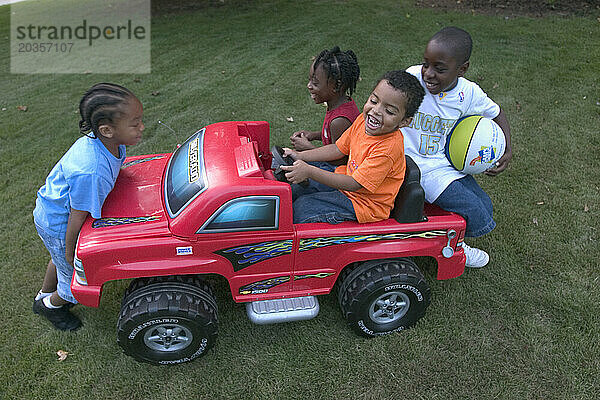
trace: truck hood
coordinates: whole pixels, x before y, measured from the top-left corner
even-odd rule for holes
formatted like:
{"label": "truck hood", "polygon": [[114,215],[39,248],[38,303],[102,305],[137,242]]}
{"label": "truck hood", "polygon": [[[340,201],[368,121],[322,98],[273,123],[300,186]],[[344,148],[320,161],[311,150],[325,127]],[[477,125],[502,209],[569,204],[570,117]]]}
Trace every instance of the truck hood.
{"label": "truck hood", "polygon": [[162,183],[165,167],[171,154],[156,154],[127,158],[120,172],[114,187],[105,201],[102,210],[102,218],[98,219],[89,218],[81,232],[86,241],[92,241],[101,234],[105,241],[109,235],[112,239],[164,235],[169,233],[167,220],[162,198]]}

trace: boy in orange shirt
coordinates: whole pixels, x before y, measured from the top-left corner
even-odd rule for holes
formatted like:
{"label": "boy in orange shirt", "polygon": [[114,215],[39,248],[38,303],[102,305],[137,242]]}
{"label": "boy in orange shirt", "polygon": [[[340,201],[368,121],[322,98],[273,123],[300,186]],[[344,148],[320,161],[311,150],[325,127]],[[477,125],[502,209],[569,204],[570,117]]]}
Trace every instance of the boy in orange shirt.
{"label": "boy in orange shirt", "polygon": [[[403,136],[399,129],[410,124],[424,97],[424,90],[416,78],[405,71],[390,71],[380,78],[363,108],[363,112],[335,143],[300,152],[285,149],[285,155],[290,155],[298,160],[291,166],[280,166],[286,172],[286,178],[292,183],[299,183],[309,178],[308,187],[292,186],[294,215],[294,223],[324,222],[337,223],[348,220],[356,220],[361,223],[379,221],[388,218],[404,177],[405,163]],[[333,173],[306,163],[316,161],[333,161],[348,156],[348,164],[339,166]]]}

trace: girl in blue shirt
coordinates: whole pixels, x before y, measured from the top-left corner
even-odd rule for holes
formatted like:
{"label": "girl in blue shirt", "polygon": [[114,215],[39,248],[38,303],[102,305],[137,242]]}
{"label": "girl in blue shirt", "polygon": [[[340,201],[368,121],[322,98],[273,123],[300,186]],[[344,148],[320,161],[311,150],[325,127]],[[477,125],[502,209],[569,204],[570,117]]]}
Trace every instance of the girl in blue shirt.
{"label": "girl in blue shirt", "polygon": [[80,131],[84,136],[78,139],[54,167],[37,193],[36,206],[33,213],[36,228],[51,256],[41,288],[33,304],[34,313],[42,315],[52,322],[56,329],[72,331],[83,325],[79,318],[70,311],[70,307],[77,303],[70,290],[76,241],[82,226],[88,215],[100,219],[102,204],[113,187],[126,155],[125,146],[137,144],[141,139],[144,126],[142,119],[143,109],[141,103],[131,91],[119,85],[99,82],[86,92],[80,102],[79,108],[81,119],[79,123]]}

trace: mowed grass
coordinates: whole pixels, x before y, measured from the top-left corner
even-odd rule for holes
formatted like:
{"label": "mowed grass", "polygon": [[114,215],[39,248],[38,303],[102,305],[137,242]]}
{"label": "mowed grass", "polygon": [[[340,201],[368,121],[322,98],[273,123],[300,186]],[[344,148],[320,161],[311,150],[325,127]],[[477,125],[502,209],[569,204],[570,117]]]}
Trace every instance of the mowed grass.
{"label": "mowed grass", "polygon": [[[600,114],[600,23],[594,18],[512,18],[441,12],[413,8],[411,1],[254,1],[152,17],[152,73],[147,75],[17,75],[9,73],[10,7],[0,7],[0,122],[0,236],[1,272],[0,399],[263,399],[471,399],[596,399],[600,390],[600,282],[599,278]],[[100,308],[74,308],[86,325],[76,333],[60,333],[31,311],[32,300],[42,281],[48,256],[31,223],[35,194],[54,164],[78,137],[77,106],[82,93],[97,81],[119,82],[135,92],[144,105],[146,129],[143,143],[129,149],[129,154],[168,152],[203,125],[224,120],[266,120],[271,124],[272,144],[287,145],[289,134],[298,129],[319,129],[325,109],[311,101],[305,87],[311,57],[335,45],[356,51],[363,76],[354,99],[362,106],[376,78],[387,70],[404,68],[420,62],[427,39],[445,25],[458,25],[471,32],[475,45],[467,78],[474,80],[506,111],[512,126],[514,159],[508,170],[497,178],[477,177],[494,202],[497,230],[471,243],[491,252],[491,265],[448,281],[435,281],[436,265],[427,259],[418,261],[432,289],[432,302],[424,318],[412,330],[376,339],[363,339],[348,330],[333,296],[320,296],[321,312],[315,320],[257,327],[246,318],[244,305],[233,303],[227,285],[214,280],[219,308],[219,337],[216,346],[201,359],[181,366],[157,367],[139,363],[123,355],[116,342],[116,323],[123,291],[129,282],[110,282],[105,288]],[[58,349],[69,353],[65,361],[56,361]],[[155,123],[160,119],[172,126],[176,134]]]}

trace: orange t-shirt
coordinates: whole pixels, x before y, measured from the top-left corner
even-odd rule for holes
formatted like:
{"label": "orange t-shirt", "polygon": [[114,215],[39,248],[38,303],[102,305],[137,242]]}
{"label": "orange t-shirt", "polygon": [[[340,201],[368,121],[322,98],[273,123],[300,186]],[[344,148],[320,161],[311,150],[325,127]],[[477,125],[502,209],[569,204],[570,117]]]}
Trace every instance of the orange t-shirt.
{"label": "orange t-shirt", "polygon": [[342,153],[348,155],[348,163],[337,167],[334,172],[351,176],[364,187],[355,192],[341,191],[352,201],[357,219],[360,223],[379,221],[389,218],[397,194],[404,178],[405,168],[405,161],[403,135],[399,130],[384,135],[374,136],[367,134],[365,128],[364,115],[360,114],[353,123],[336,142],[336,145]]}

